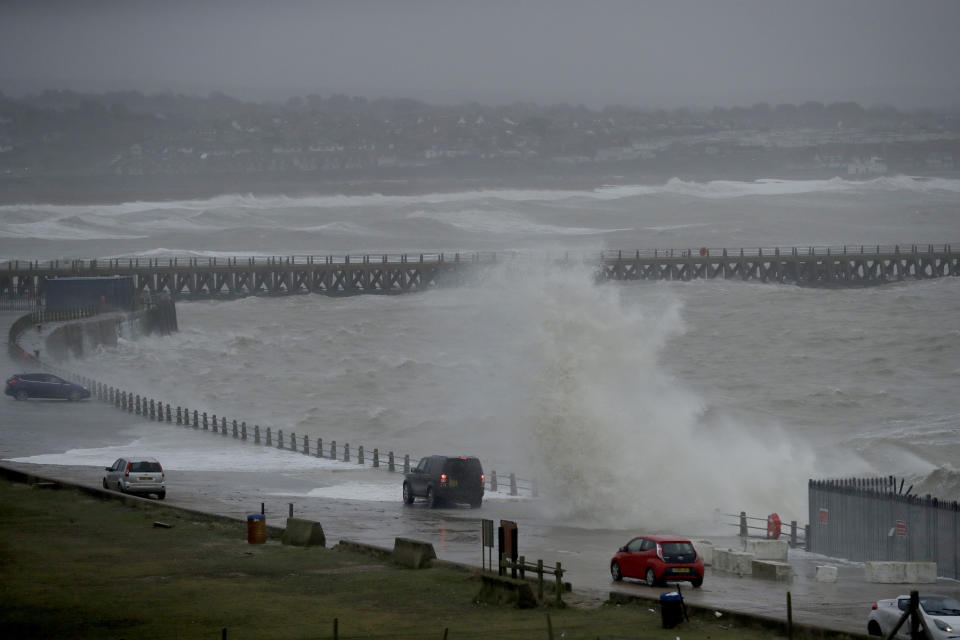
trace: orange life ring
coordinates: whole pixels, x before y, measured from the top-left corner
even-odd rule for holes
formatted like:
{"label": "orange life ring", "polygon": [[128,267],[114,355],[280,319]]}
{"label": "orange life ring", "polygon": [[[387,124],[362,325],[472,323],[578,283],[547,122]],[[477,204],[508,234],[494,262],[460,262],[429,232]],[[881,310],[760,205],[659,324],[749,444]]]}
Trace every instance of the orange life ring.
{"label": "orange life ring", "polygon": [[771,513],[767,519],[767,538],[777,540],[781,534],[781,520],[777,513]]}
{"label": "orange life ring", "polygon": [[708,252],[708,249],[705,247],[701,247],[699,251],[701,257],[706,256]]}

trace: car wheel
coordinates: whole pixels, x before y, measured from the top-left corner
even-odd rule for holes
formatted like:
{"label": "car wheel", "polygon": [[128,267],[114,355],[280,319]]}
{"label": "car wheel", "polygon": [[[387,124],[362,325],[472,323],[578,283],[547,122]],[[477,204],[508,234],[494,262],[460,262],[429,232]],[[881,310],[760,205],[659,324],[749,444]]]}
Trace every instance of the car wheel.
{"label": "car wheel", "polygon": [[692,585],[694,588],[698,588],[702,586],[703,580],[702,578],[698,578],[700,579],[695,579],[691,581]]}
{"label": "car wheel", "polygon": [[871,620],[868,625],[868,635],[873,636],[883,636],[882,630],[879,624],[875,620]]}
{"label": "car wheel", "polygon": [[403,500],[405,504],[412,504],[414,501],[414,497],[410,489],[409,483],[403,483]]}
{"label": "car wheel", "polygon": [[77,402],[81,399],[81,395],[79,391],[73,390],[75,391],[71,391],[68,397],[68,400],[72,402]]}
{"label": "car wheel", "polygon": [[29,397],[27,392],[26,391],[21,389],[22,390],[17,390],[15,394],[15,399],[19,401],[25,400]]}
{"label": "car wheel", "polygon": [[611,575],[613,580],[617,582],[622,581],[623,578],[620,566],[617,562],[612,562],[610,568]]}
{"label": "car wheel", "polygon": [[434,491],[432,487],[428,487],[426,496],[426,500],[428,508],[434,508],[436,505],[436,497]]}
{"label": "car wheel", "polygon": [[164,500],[166,495],[165,490],[160,492],[157,495],[158,500]]}
{"label": "car wheel", "polygon": [[655,573],[652,567],[651,567],[646,570],[645,577],[646,581],[649,586],[655,586],[657,583],[655,576]]}

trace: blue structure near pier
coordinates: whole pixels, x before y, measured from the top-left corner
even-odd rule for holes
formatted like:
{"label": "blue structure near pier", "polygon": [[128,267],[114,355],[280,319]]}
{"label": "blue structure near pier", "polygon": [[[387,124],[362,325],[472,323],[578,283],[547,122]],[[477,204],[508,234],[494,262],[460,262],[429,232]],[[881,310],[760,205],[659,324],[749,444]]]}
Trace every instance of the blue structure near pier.
{"label": "blue structure near pier", "polygon": [[133,308],[134,294],[134,277],[118,275],[106,277],[59,277],[43,280],[43,290],[45,301],[45,308],[49,311],[63,311],[83,308],[96,307],[101,310],[113,309],[120,310],[129,310]]}

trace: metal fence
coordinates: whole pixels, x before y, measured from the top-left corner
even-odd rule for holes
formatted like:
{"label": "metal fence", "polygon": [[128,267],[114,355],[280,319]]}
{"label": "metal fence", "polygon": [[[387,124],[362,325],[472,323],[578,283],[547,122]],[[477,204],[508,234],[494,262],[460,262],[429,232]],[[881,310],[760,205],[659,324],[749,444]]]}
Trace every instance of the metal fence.
{"label": "metal fence", "polygon": [[810,480],[808,486],[810,526],[808,548],[811,552],[858,561],[887,561],[936,562],[938,576],[959,579],[960,573],[960,503],[941,500],[929,495],[923,496],[911,495],[911,488],[903,489],[904,482],[891,476],[880,478],[856,478],[836,480]]}

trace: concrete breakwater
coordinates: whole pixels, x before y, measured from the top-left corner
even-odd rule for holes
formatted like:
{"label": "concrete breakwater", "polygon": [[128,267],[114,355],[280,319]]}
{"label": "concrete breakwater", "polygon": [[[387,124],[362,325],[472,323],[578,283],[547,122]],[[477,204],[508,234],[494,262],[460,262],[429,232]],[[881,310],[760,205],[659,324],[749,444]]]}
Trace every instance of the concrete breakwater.
{"label": "concrete breakwater", "polygon": [[603,251],[599,255],[494,253],[334,256],[233,257],[224,259],[166,258],[48,261],[10,261],[0,265],[0,295],[42,298],[45,279],[64,277],[89,276],[132,276],[135,294],[167,294],[175,298],[316,293],[328,295],[397,294],[463,283],[479,270],[506,263],[516,266],[522,275],[524,265],[547,264],[560,268],[573,264],[586,264],[595,269],[597,280],[669,280],[720,279],[833,287],[860,286],[960,275],[960,253],[952,252],[952,245],[900,245],[746,248],[735,249],[715,248],[619,251]]}

